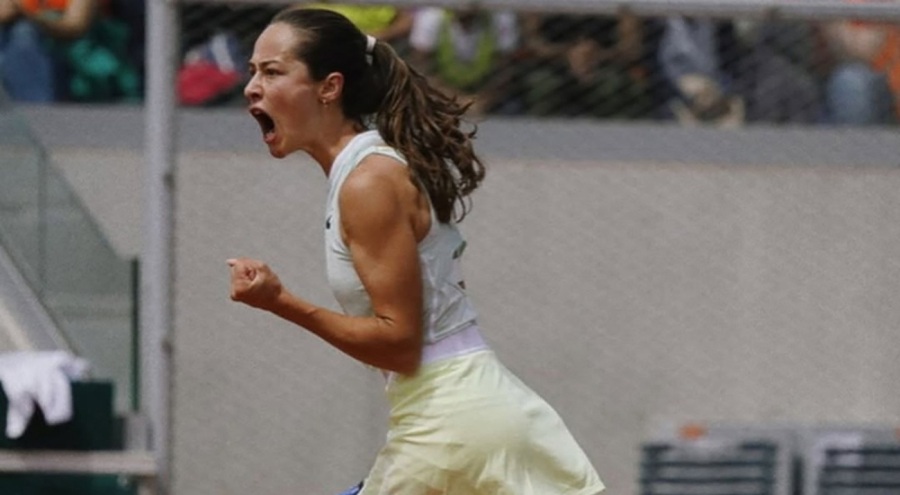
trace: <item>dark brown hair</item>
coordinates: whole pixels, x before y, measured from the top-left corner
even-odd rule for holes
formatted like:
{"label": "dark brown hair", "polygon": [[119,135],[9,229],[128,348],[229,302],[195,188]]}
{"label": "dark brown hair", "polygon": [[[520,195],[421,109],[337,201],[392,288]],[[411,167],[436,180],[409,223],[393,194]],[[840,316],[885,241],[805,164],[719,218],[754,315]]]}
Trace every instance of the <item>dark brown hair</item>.
{"label": "dark brown hair", "polygon": [[485,177],[485,167],[472,148],[476,129],[462,130],[463,117],[469,105],[460,103],[456,97],[446,95],[430,85],[425,77],[400,58],[389,44],[377,41],[371,54],[367,54],[367,36],[343,15],[326,9],[292,7],[280,11],[270,23],[286,23],[298,31],[300,41],[295,52],[297,59],[305,63],[314,79],[321,80],[331,73],[338,72],[344,75],[342,107],[345,116],[365,126],[373,123],[385,141],[404,156],[414,180],[425,188],[440,222],[461,221],[471,208],[469,196]]}

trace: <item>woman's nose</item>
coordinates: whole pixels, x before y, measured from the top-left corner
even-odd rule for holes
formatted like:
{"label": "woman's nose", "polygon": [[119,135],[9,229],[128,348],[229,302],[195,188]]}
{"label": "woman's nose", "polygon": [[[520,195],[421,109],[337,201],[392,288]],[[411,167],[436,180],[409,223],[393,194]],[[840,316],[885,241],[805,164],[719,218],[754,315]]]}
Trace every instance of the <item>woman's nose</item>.
{"label": "woman's nose", "polygon": [[254,101],[260,97],[260,90],[259,85],[257,81],[256,75],[253,75],[246,84],[244,88],[244,95],[246,99],[250,101]]}

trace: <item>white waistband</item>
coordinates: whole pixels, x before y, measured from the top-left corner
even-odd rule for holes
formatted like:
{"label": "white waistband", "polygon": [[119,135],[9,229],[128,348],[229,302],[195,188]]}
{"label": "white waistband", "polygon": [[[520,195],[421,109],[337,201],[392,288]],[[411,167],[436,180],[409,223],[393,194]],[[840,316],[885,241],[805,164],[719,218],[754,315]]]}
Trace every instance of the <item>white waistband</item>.
{"label": "white waistband", "polygon": [[467,327],[448,336],[435,343],[425,344],[422,351],[421,365],[425,365],[443,359],[487,348],[488,346],[483,337],[477,324],[473,323]]}
{"label": "white waistband", "polygon": [[[421,365],[424,365],[448,358],[462,355],[489,348],[481,333],[480,329],[477,324],[473,323],[467,327],[448,336],[435,343],[425,344],[422,351],[421,361]],[[389,372],[385,371],[384,374],[388,384],[392,382],[395,376],[395,372]]]}

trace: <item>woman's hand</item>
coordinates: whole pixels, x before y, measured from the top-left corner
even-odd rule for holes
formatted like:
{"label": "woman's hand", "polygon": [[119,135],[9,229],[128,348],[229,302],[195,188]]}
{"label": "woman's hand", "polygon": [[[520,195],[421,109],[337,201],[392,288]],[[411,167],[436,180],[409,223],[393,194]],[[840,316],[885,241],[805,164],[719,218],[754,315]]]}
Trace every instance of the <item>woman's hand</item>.
{"label": "woman's hand", "polygon": [[278,276],[263,262],[247,258],[236,258],[227,260],[231,275],[231,299],[264,310],[273,311],[283,290],[282,284]]}

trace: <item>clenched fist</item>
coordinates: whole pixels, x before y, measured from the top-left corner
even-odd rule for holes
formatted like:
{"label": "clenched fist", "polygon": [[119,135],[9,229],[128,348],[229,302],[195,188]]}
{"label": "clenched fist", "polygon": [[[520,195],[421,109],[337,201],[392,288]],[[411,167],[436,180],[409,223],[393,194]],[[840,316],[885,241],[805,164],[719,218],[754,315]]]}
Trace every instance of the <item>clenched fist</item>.
{"label": "clenched fist", "polygon": [[230,267],[231,279],[231,299],[263,310],[272,310],[283,289],[280,279],[264,262],[247,258],[234,258],[226,261]]}

